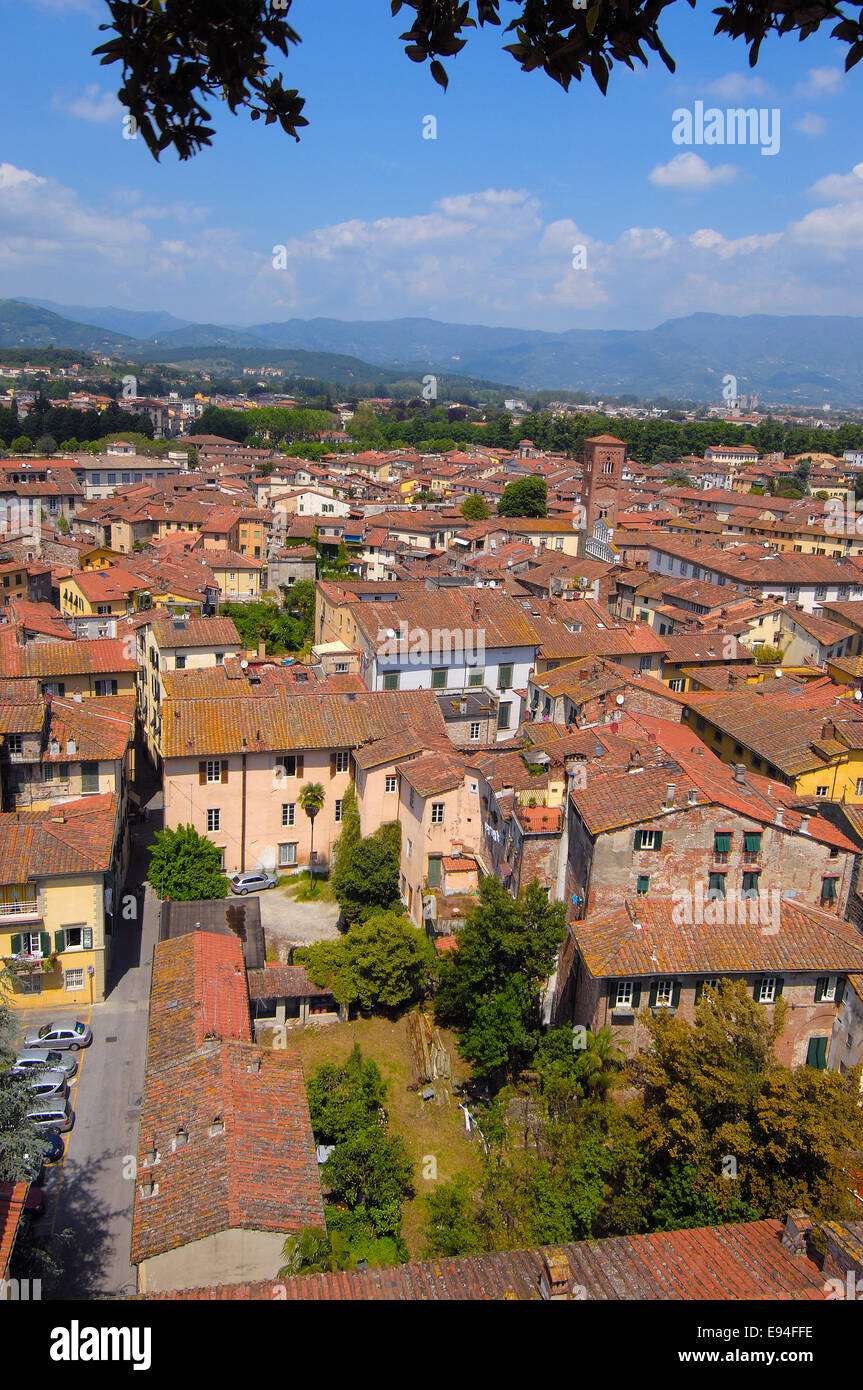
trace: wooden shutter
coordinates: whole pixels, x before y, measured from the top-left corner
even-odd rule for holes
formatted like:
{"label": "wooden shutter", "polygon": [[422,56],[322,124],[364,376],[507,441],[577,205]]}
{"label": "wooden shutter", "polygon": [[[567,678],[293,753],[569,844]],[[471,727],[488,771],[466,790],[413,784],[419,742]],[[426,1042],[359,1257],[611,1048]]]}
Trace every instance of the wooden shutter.
{"label": "wooden shutter", "polygon": [[49,932],[39,932],[40,948],[44,957],[51,955],[51,938]]}
{"label": "wooden shutter", "polygon": [[640,981],[633,981],[632,1005],[633,1009],[637,1009],[640,1004],[642,988]]}
{"label": "wooden shutter", "polygon": [[845,982],[845,977],[837,977],[835,1001],[837,1006],[842,1002],[844,996]]}
{"label": "wooden shutter", "polygon": [[199,763],[199,785],[206,785],[207,775],[206,761],[202,760]]}
{"label": "wooden shutter", "polygon": [[62,929],[55,930],[54,939],[54,948],[57,953],[61,953],[65,951],[66,943],[65,931]]}
{"label": "wooden shutter", "polygon": [[663,833],[661,830],[655,833],[655,840],[654,847],[657,851],[661,848],[663,835]]}
{"label": "wooden shutter", "polygon": [[779,977],[776,983],[775,999],[781,998],[784,988],[784,977]]}
{"label": "wooden shutter", "polygon": [[715,832],[715,844],[714,848],[716,853],[729,853],[731,844],[731,832]]}
{"label": "wooden shutter", "polygon": [[649,1007],[653,1008],[656,1007],[658,991],[658,981],[654,980],[651,984],[649,994]]}
{"label": "wooden shutter", "polygon": [[221,783],[227,783],[228,779],[228,760],[221,760]]}
{"label": "wooden shutter", "polygon": [[679,980],[675,980],[673,983],[671,1005],[674,1009],[679,1006],[681,987]]}
{"label": "wooden shutter", "polygon": [[636,829],[634,837],[634,849],[637,851],[642,848],[642,830]]}
{"label": "wooden shutter", "polygon": [[337,764],[337,757],[335,753],[331,753],[330,758],[330,777],[333,778],[336,776]]}
{"label": "wooden shutter", "polygon": [[10,949],[13,956],[19,955],[22,951],[23,947],[23,935],[19,933],[11,935]]}
{"label": "wooden shutter", "polygon": [[93,933],[91,927],[85,927],[82,931],[82,946],[86,949],[92,949],[93,943]]}
{"label": "wooden shutter", "polygon": [[828,977],[818,977],[815,989],[815,1002],[819,1003],[823,1001],[828,981]]}
{"label": "wooden shutter", "polygon": [[304,755],[296,755],[296,776],[301,778],[304,774]]}
{"label": "wooden shutter", "polygon": [[702,978],[695,981],[694,1002],[697,1005],[700,1001],[703,993],[705,981]]}

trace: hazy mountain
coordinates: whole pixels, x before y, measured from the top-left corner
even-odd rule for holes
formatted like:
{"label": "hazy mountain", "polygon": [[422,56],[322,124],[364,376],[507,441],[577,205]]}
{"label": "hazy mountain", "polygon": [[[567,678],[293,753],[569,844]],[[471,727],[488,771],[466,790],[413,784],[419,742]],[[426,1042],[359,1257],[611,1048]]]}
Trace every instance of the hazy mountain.
{"label": "hazy mountain", "polygon": [[146,338],[186,327],[189,321],[161,311],[135,311],[108,306],[97,308],[79,305],[67,305],[35,298],[21,297],[17,302],[37,306],[80,324],[103,328],[111,332],[136,338]]}
{"label": "hazy mountain", "polygon": [[[167,314],[76,307],[74,322],[61,317],[37,301],[0,301],[0,347],[47,346],[93,348],[166,362],[204,350],[249,353],[248,365],[285,365],[286,370],[333,380],[371,380],[383,370],[415,379],[428,372],[517,386],[521,389],[580,390],[601,395],[663,396],[719,402],[724,376],[735,376],[739,393],[756,391],[762,402],[863,405],[863,318],[755,315],[740,317],[701,313],[668,321],[650,330],[574,329],[561,333],[445,323],[419,317],[367,322],[321,318],[257,324],[245,329],[183,322]],[[118,325],[140,330],[131,338]]]}

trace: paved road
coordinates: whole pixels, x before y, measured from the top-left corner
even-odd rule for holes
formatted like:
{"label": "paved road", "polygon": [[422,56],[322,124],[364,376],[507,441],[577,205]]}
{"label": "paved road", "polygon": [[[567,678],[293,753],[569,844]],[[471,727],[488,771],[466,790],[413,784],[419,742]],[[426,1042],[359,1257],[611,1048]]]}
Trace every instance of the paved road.
{"label": "paved road", "polygon": [[[147,889],[143,912],[136,921],[119,919],[105,1002],[79,1015],[91,1021],[94,1037],[92,1045],[80,1054],[79,1078],[70,1090],[76,1120],[67,1138],[64,1162],[49,1169],[47,1211],[42,1221],[55,1238],[51,1249],[62,1269],[58,1277],[42,1281],[46,1297],[65,1299],[91,1299],[135,1292],[135,1271],[129,1262],[134,1176],[130,1159],[136,1154],[145,1062],[150,979],[158,916],[156,900]],[[153,816],[147,826],[133,828],[133,849],[124,893],[133,894],[142,880],[147,860],[145,846],[161,819]],[[27,1026],[47,1018],[28,1011]],[[57,1009],[52,1016],[60,1020],[77,1016]]]}

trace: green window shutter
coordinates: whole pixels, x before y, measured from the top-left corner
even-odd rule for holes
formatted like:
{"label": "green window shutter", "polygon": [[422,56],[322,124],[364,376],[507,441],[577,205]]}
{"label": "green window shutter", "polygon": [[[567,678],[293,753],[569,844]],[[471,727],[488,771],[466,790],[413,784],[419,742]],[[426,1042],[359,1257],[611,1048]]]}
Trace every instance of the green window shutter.
{"label": "green window shutter", "polygon": [[649,1007],[656,1007],[658,988],[658,982],[654,980],[650,986],[649,999]]}
{"label": "green window shutter", "polygon": [[61,953],[65,951],[66,944],[65,937],[65,931],[62,929],[58,929],[54,935],[54,948],[57,953]]}
{"label": "green window shutter", "polygon": [[673,984],[671,1004],[673,1008],[678,1008],[680,999],[681,987],[679,980],[675,980]]}
{"label": "green window shutter", "polygon": [[51,938],[49,932],[39,932],[40,942],[40,946],[43,956],[49,956],[51,953]]}
{"label": "green window shutter", "polygon": [[634,836],[634,849],[637,851],[642,848],[642,830],[636,829]]}
{"label": "green window shutter", "polygon": [[756,979],[753,985],[753,997],[757,1002],[759,999],[759,994],[761,983],[761,979]]}
{"label": "green window shutter", "polygon": [[23,937],[20,933],[11,935],[10,949],[13,956],[20,954],[23,948]]}
{"label": "green window shutter", "polygon": [[638,875],[636,890],[638,895],[645,895],[648,893],[649,885],[649,876],[645,875]]}
{"label": "green window shutter", "polygon": [[818,1003],[823,1001],[824,994],[827,984],[828,977],[818,977],[815,988],[814,1002]]}
{"label": "green window shutter", "polygon": [[640,981],[634,981],[633,984],[632,1005],[633,1009],[637,1009],[640,1004],[642,988]]}
{"label": "green window shutter", "polygon": [[746,832],[744,835],[744,851],[749,852],[759,852],[761,847],[761,834],[757,832]]}
{"label": "green window shutter", "polygon": [[655,836],[655,840],[654,847],[657,851],[661,848],[663,835],[663,831],[658,831]]}
{"label": "green window shutter", "polygon": [[837,1007],[842,1001],[844,996],[845,984],[845,977],[837,977],[836,995],[835,1000]]}
{"label": "green window shutter", "polygon": [[702,979],[698,979],[695,984],[694,1001],[696,1005],[700,1002],[703,993],[705,981]]}
{"label": "green window shutter", "polygon": [[811,1067],[818,1069],[825,1069],[827,1062],[827,1051],[828,1039],[824,1037],[811,1037],[808,1044],[806,1064]]}
{"label": "green window shutter", "polygon": [[607,994],[608,1009],[613,1009],[616,1007],[617,989],[617,981],[612,981],[608,983]]}
{"label": "green window shutter", "polygon": [[716,853],[726,853],[730,851],[731,841],[731,836],[730,832],[716,832],[714,839],[714,849]]}
{"label": "green window shutter", "polygon": [[92,928],[88,927],[85,927],[82,932],[82,946],[86,949],[92,949],[93,943],[93,935]]}
{"label": "green window shutter", "polygon": [[780,998],[783,992],[784,984],[784,977],[779,977],[776,982],[776,986],[775,997],[776,999]]}

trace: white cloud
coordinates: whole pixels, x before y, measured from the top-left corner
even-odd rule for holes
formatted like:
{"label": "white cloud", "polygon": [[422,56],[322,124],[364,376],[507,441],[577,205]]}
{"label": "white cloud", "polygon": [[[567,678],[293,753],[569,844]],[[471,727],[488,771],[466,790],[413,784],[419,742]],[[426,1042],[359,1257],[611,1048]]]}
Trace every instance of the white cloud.
{"label": "white cloud", "polygon": [[91,84],[86,87],[83,92],[75,96],[55,95],[51,103],[53,108],[73,117],[93,123],[107,123],[116,122],[119,127],[124,111],[115,94],[101,91],[97,85]]}
{"label": "white cloud", "polygon": [[707,85],[706,91],[730,100],[745,100],[751,97],[767,95],[770,90],[769,85],[761,78],[749,73],[729,73]]}
{"label": "white cloud", "polygon": [[807,112],[803,117],[794,122],[792,128],[806,135],[814,137],[821,136],[827,131],[827,121],[819,115]]}
{"label": "white cloud", "polygon": [[863,162],[856,164],[849,174],[834,174],[828,175],[819,180],[808,190],[810,195],[820,201],[855,201],[863,196]]}
{"label": "white cloud", "polygon": [[839,91],[842,87],[844,74],[841,68],[811,68],[807,78],[804,82],[796,84],[795,95],[816,97],[833,94]]}
{"label": "white cloud", "polygon": [[698,155],[688,152],[676,156],[666,164],[657,165],[648,176],[651,183],[659,187],[692,192],[705,190],[714,186],[730,182],[738,177],[738,170],[734,165],[726,164],[712,167]]}
{"label": "white cloud", "polygon": [[710,229],[699,229],[688,238],[689,244],[694,248],[711,251],[725,261],[735,256],[750,255],[767,250],[781,241],[781,233],[771,233],[760,235],[753,235],[729,240],[716,230]]}

